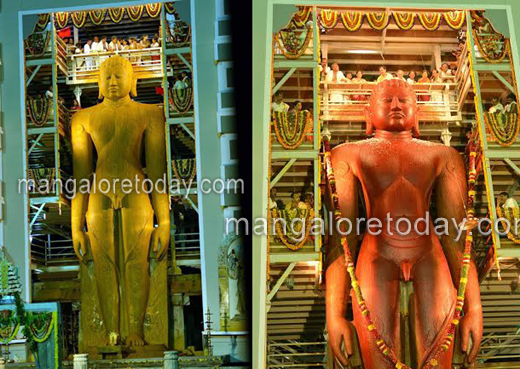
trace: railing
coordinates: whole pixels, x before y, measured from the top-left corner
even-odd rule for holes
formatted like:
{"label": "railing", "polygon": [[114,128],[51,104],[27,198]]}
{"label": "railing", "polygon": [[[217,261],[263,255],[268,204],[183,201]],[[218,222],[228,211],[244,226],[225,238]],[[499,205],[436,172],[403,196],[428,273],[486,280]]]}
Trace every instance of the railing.
{"label": "railing", "polygon": [[459,99],[458,100],[458,110],[461,111],[466,100],[466,98],[470,90],[472,82],[471,79],[471,73],[469,61],[469,55],[467,45],[465,44],[460,55],[457,67],[457,71],[455,75],[455,80],[458,90]]}
{"label": "railing", "polygon": [[61,264],[65,262],[76,262],[77,258],[74,251],[72,241],[71,239],[55,240],[47,239],[43,239],[39,236],[32,236],[31,245],[31,256],[33,261],[38,265],[42,265],[47,266]]}
{"label": "railing", "polygon": [[519,361],[520,357],[520,335],[518,330],[516,334],[511,334],[497,335],[493,334],[487,335],[483,338],[477,359],[479,361],[485,361],[491,359],[495,360],[500,359],[500,361]]}
{"label": "railing", "polygon": [[302,342],[290,341],[288,342],[274,342],[268,344],[268,349],[267,360],[269,369],[280,368],[295,368],[326,367],[327,364],[326,359],[326,342]]}
{"label": "railing", "polygon": [[161,47],[156,48],[151,48],[134,50],[112,51],[99,53],[71,54],[68,55],[69,62],[68,84],[87,83],[97,82],[100,64],[111,56],[118,55],[129,60],[133,67],[135,76],[138,78],[162,77],[161,52]]}
{"label": "railing", "polygon": [[[364,107],[367,103],[372,91],[376,84],[375,82],[357,83],[342,83],[322,81],[320,91],[322,120],[337,120],[364,121]],[[416,103],[419,107],[419,119],[429,121],[445,121],[462,120],[458,108],[458,96],[455,88],[457,84],[449,82],[450,83],[432,83],[416,84],[412,85],[418,98]]]}
{"label": "railing", "polygon": [[67,46],[63,40],[59,37],[57,33],[55,33],[56,45],[55,54],[56,52],[56,61],[58,66],[63,73],[68,77],[67,58],[68,54],[68,50]]}
{"label": "railing", "polygon": [[183,233],[175,234],[174,237],[176,258],[187,259],[200,259],[200,234],[197,232],[187,233]]}

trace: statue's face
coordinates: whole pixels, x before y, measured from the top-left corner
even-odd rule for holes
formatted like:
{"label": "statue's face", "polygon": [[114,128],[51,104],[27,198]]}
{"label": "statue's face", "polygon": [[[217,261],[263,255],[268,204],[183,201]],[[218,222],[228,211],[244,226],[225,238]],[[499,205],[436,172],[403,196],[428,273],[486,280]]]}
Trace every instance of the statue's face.
{"label": "statue's face", "polygon": [[107,66],[101,69],[99,80],[99,87],[104,97],[116,101],[129,95],[132,85],[132,74],[128,69],[123,66]]}
{"label": "statue's face", "polygon": [[367,116],[374,128],[389,131],[402,131],[411,130],[415,125],[417,121],[417,112],[416,97],[412,90],[408,88],[399,80],[392,80],[383,82],[385,84],[383,88],[375,89],[375,95],[371,96],[370,105],[366,111]]}

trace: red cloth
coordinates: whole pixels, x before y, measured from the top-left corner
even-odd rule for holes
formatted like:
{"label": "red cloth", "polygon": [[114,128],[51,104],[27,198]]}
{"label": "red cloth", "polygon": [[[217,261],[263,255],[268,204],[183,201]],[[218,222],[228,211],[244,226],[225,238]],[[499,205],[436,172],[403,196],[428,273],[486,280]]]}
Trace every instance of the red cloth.
{"label": "red cloth", "polygon": [[63,39],[64,38],[70,38],[71,36],[71,29],[69,26],[58,31],[58,36]]}
{"label": "red cloth", "polygon": [[164,95],[164,91],[162,87],[160,87],[156,86],[155,89],[155,93],[158,95],[164,96],[162,95]]}

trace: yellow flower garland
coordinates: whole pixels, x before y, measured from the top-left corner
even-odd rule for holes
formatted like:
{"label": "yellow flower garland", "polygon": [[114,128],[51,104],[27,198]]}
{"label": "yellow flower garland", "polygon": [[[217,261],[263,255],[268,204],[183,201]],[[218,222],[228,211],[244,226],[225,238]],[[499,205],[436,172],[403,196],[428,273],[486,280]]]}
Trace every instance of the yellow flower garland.
{"label": "yellow flower garland", "polygon": [[89,11],[89,17],[91,21],[94,25],[99,25],[104,21],[106,14],[106,9],[98,9],[100,10],[95,10]]}
{"label": "yellow flower garland", "polygon": [[457,30],[461,29],[465,22],[465,16],[464,11],[451,11],[449,12],[445,12],[444,14],[444,18],[449,27],[455,30]]}
{"label": "yellow flower garland", "polygon": [[55,13],[56,24],[59,29],[66,27],[69,19],[69,13],[65,12],[59,12]]}
{"label": "yellow flower garland", "polygon": [[120,23],[124,16],[125,10],[125,8],[109,8],[108,11],[109,15],[111,19],[114,23]]}
{"label": "yellow flower garland", "polygon": [[344,26],[348,31],[353,32],[359,30],[363,23],[363,20],[364,14],[360,12],[356,11],[346,11],[342,13],[341,14],[341,19]]}
{"label": "yellow flower garland", "polygon": [[388,14],[385,10],[384,12],[370,12],[366,14],[366,17],[371,27],[376,30],[382,30],[387,27],[389,22],[389,18]]}
{"label": "yellow flower garland", "polygon": [[[285,246],[294,251],[299,250],[307,241],[309,237],[311,225],[314,215],[314,209],[307,209],[305,220],[305,234],[302,240],[298,241],[292,240],[290,236],[285,233],[286,229],[285,230],[280,222],[276,222],[275,228],[278,237]],[[276,208],[272,210],[272,217],[276,219],[280,219],[279,213],[281,212],[288,213],[292,210],[286,210],[280,211]],[[297,213],[303,209],[293,209],[294,212]],[[289,217],[291,222],[295,217]],[[282,217],[282,219],[287,219],[287,217]],[[304,219],[302,218],[295,218],[298,219]]]}
{"label": "yellow flower garland", "polygon": [[415,14],[410,12],[393,12],[393,16],[394,20],[399,28],[402,30],[409,30],[414,26]]}
{"label": "yellow flower garland", "polygon": [[18,321],[8,337],[4,338],[0,338],[0,343],[3,344],[7,344],[13,340],[19,332],[20,324]]}
{"label": "yellow flower garland", "polygon": [[152,18],[155,18],[160,14],[161,10],[161,4],[159,3],[149,3],[151,4],[146,4],[146,11],[148,15]]}
{"label": "yellow flower garland", "polygon": [[310,40],[312,36],[312,30],[308,28],[307,27],[307,32],[305,40],[296,53],[292,53],[287,50],[283,41],[281,34],[281,32],[287,32],[285,31],[281,31],[277,34],[275,36],[275,41],[278,45],[282,53],[286,58],[291,59],[297,59],[302,56],[308,47],[309,45]]}
{"label": "yellow flower garland", "polygon": [[[289,150],[297,149],[301,144],[305,138],[309,126],[312,122],[312,118],[310,112],[306,110],[299,112],[292,113],[286,112],[273,112],[275,133],[278,141],[284,149]],[[289,127],[289,115],[294,118],[294,127]]]}
{"label": "yellow flower garland", "polygon": [[[517,113],[486,113],[484,115],[484,120],[487,127],[488,127],[492,137],[501,147],[507,147],[515,143],[520,129],[519,118]],[[503,127],[501,127],[501,123],[503,123]]]}
{"label": "yellow flower garland", "polygon": [[87,12],[73,12],[71,15],[72,21],[75,27],[80,28],[82,28],[84,25],[86,21],[87,17]]}
{"label": "yellow flower garland", "polygon": [[131,6],[127,8],[127,12],[130,19],[135,22],[139,20],[140,20],[144,10],[144,5],[140,5],[136,6]]}
{"label": "yellow flower garland", "polygon": [[326,29],[332,29],[337,25],[338,21],[338,12],[337,10],[327,9],[322,9],[320,12],[319,16],[319,20],[322,27]]}
{"label": "yellow flower garland", "polygon": [[440,24],[441,17],[441,13],[419,13],[419,19],[421,23],[426,30],[433,31],[437,30]]}

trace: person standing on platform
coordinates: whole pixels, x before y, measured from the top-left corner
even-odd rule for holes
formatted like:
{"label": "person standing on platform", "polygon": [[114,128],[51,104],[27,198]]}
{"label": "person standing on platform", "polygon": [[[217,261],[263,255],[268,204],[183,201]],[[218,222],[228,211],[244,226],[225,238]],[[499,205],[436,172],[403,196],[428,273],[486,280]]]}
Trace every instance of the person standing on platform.
{"label": "person standing on platform", "polygon": [[385,66],[380,66],[379,68],[379,72],[380,74],[376,81],[377,83],[381,82],[385,80],[389,80],[393,79],[393,76],[391,74],[387,73],[387,70]]}
{"label": "person standing on platform", "polygon": [[274,96],[274,100],[271,105],[273,113],[274,112],[286,112],[289,110],[290,106],[287,104],[283,102],[283,93],[279,90]]}
{"label": "person standing on platform", "polygon": [[502,105],[497,97],[493,97],[492,100],[492,105],[489,110],[488,112],[493,114],[494,113],[503,113],[504,111],[504,106]]}
{"label": "person standing on platform", "polygon": [[415,84],[416,73],[414,71],[410,71],[409,74],[409,78],[405,81],[408,83],[412,85]]}
{"label": "person standing on platform", "polygon": [[512,93],[508,95],[506,99],[506,105],[504,109],[504,113],[509,113],[509,114],[513,113],[517,113],[518,111],[516,99],[516,95],[513,93]]}
{"label": "person standing on platform", "polygon": [[318,70],[321,76],[321,79],[324,80],[329,72],[331,71],[331,69],[328,65],[328,63],[327,58],[322,58],[321,63],[318,67]]}
{"label": "person standing on platform", "polygon": [[[89,39],[85,45],[84,48],[84,54],[89,54],[93,53],[93,43],[91,39]],[[86,70],[90,70],[94,69],[94,61],[92,57],[90,56],[88,57],[86,57],[85,60]]]}
{"label": "person standing on platform", "polygon": [[112,36],[111,42],[110,42],[108,46],[110,52],[111,51],[117,52],[122,50],[122,47],[117,37],[118,36]]}
{"label": "person standing on platform", "polygon": [[[339,66],[337,63],[333,63],[332,66],[332,70],[328,72],[326,79],[327,82],[332,83],[338,83],[342,82],[345,78],[345,75],[339,70]],[[335,91],[330,93],[329,98],[329,102],[341,103],[344,101],[344,97],[342,92],[340,91]]]}

